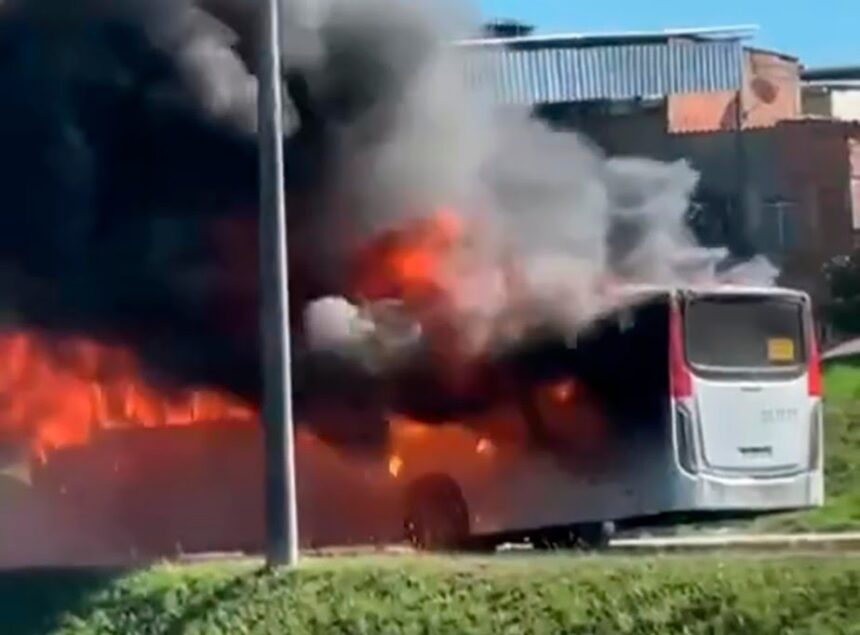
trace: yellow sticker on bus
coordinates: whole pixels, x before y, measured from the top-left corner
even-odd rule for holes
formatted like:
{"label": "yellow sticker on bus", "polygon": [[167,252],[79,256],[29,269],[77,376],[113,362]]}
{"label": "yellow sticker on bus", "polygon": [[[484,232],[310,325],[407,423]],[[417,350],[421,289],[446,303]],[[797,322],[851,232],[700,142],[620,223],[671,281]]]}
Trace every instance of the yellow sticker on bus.
{"label": "yellow sticker on bus", "polygon": [[772,338],[768,340],[768,359],[772,362],[791,362],[795,361],[795,351],[794,340],[787,338]]}

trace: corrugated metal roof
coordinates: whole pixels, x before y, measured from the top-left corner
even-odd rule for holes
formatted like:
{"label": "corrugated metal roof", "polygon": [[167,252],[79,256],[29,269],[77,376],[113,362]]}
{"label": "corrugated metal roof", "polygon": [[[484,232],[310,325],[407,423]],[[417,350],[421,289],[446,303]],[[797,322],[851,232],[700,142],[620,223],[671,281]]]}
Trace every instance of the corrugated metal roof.
{"label": "corrugated metal roof", "polygon": [[477,88],[487,91],[496,102],[504,104],[531,105],[596,100],[617,100],[663,96],[682,93],[736,90],[741,86],[743,73],[743,49],[739,40],[705,40],[669,39],[662,42],[611,44],[591,44],[545,41],[525,47],[491,45],[463,46],[468,81]]}
{"label": "corrugated metal roof", "polygon": [[531,34],[501,37],[471,38],[457,42],[458,45],[469,47],[501,45],[507,45],[521,47],[554,45],[559,46],[598,44],[609,44],[618,45],[628,43],[664,42],[673,39],[682,38],[702,40],[707,39],[738,40],[750,38],[759,30],[757,25],[740,25],[738,26],[704,27],[684,28],[644,31],[596,32],[581,33],[569,32],[565,33]]}

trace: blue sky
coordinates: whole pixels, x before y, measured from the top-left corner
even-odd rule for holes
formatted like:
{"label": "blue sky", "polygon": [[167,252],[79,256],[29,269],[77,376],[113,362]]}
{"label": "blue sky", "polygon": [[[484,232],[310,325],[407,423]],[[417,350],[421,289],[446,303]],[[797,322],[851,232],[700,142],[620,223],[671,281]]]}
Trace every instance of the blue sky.
{"label": "blue sky", "polygon": [[755,24],[760,28],[753,44],[798,56],[806,66],[860,65],[860,0],[821,0],[814,2],[803,0],[651,0],[602,0],[579,2],[572,0],[479,0],[485,18],[514,18],[535,25],[542,32],[596,32]]}

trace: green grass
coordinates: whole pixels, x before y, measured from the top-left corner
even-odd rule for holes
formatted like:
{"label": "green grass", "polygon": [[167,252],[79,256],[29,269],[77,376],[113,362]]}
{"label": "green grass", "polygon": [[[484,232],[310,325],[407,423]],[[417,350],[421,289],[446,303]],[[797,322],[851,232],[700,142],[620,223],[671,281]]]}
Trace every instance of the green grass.
{"label": "green grass", "polygon": [[824,507],[810,512],[765,518],[756,523],[758,529],[770,531],[825,531],[860,530],[860,365],[838,364],[827,369],[825,375],[825,437],[826,503]]}
{"label": "green grass", "polygon": [[660,558],[580,557],[549,555],[544,557],[450,558],[369,558],[311,561],[296,571],[266,572],[248,564],[224,564],[187,567],[165,566],[124,575],[66,572],[26,572],[0,575],[0,632],[4,635],[85,635],[273,634],[454,633],[463,634],[648,633],[726,633],[731,635],[781,633],[860,633],[860,560],[851,558],[756,558],[733,556],[664,557]]}

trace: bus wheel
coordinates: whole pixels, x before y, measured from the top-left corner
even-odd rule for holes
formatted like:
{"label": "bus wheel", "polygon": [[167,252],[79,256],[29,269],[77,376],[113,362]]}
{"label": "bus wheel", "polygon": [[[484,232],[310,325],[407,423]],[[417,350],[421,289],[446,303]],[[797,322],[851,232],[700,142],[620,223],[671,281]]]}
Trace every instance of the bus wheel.
{"label": "bus wheel", "polygon": [[590,523],[579,526],[578,535],[581,545],[587,550],[603,550],[608,548],[612,537],[615,532],[615,527],[613,522],[602,522],[598,523]]}
{"label": "bus wheel", "polygon": [[443,474],[424,476],[412,483],[407,492],[405,524],[406,536],[415,547],[429,551],[443,551],[455,549],[464,545],[469,535],[469,516],[467,504],[459,486],[454,480]]}

